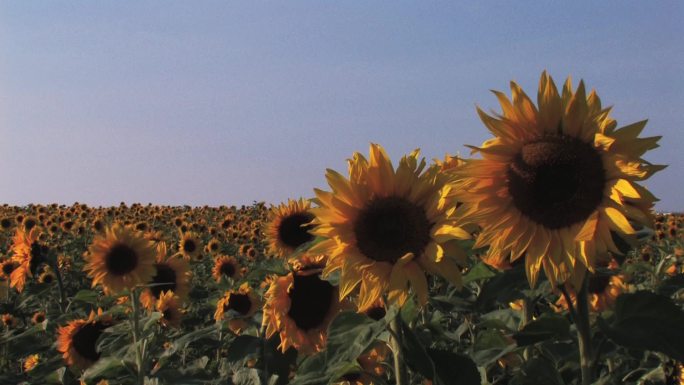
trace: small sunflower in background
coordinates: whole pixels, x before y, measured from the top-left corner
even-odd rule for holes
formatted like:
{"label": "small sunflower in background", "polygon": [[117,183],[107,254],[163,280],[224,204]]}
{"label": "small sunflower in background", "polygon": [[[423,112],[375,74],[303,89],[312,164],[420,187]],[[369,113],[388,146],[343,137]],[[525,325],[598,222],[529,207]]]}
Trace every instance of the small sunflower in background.
{"label": "small sunflower in background", "polygon": [[371,144],[369,162],[359,153],[355,153],[349,163],[349,179],[330,169],[325,173],[332,192],[315,189],[318,207],[311,210],[316,217],[313,234],[328,238],[313,247],[310,252],[330,256],[324,274],[340,270],[340,297],[345,298],[360,285],[358,303],[359,311],[365,311],[387,291],[390,304],[402,305],[408,297],[409,285],[416,294],[420,304],[426,304],[428,296],[426,272],[443,276],[454,285],[461,285],[461,272],[453,257],[464,259],[466,254],[458,247],[457,240],[470,238],[470,233],[456,226],[452,215],[456,202],[447,198],[446,178],[438,177],[439,167],[426,168],[425,158],[420,159],[418,150],[402,158],[396,171],[382,146]]}
{"label": "small sunflower in background", "polygon": [[376,341],[371,347],[356,360],[358,365],[357,369],[346,374],[338,381],[333,385],[372,385],[376,383],[376,377],[382,377],[386,374],[387,360],[391,353],[389,346],[384,341]]}
{"label": "small sunflower in background", "polygon": [[28,232],[22,229],[17,229],[13,241],[11,249],[13,253],[12,259],[17,265],[10,275],[10,283],[11,287],[15,287],[17,291],[22,292],[25,286],[27,278],[33,276],[36,272],[39,266],[46,262],[45,258],[48,252],[48,248],[38,242],[41,232],[36,226]]}
{"label": "small sunflower in background", "polygon": [[512,102],[502,93],[495,91],[504,113],[491,116],[478,109],[481,120],[495,137],[485,141],[482,147],[471,147],[483,157],[469,160],[451,173],[456,177],[452,194],[463,204],[456,213],[460,223],[472,222],[483,226],[475,247],[489,246],[489,259],[507,259],[512,262],[524,256],[527,276],[532,287],[536,285],[541,268],[553,286],[573,278],[576,288],[582,282],[586,269],[593,271],[597,260],[606,256],[609,251],[620,254],[611,234],[635,234],[630,221],[647,225],[653,221],[651,210],[656,198],[638,183],[665,167],[646,162],[641,157],[647,150],[655,148],[660,137],[638,138],[646,123],[642,121],[618,129],[616,121],[609,117],[610,108],[604,108],[594,90],[587,96],[583,81],[574,92],[569,77],[560,95],[551,77],[544,72],[541,77],[536,106],[515,82],[511,82]]}
{"label": "small sunflower in background", "polygon": [[249,284],[245,282],[241,285],[237,291],[226,291],[225,295],[217,302],[217,306],[214,317],[217,322],[224,320],[226,312],[232,311],[239,317],[231,317],[228,321],[228,326],[234,333],[238,334],[242,332],[248,325],[245,319],[253,316],[261,307],[262,303],[258,296],[254,293]]}
{"label": "small sunflower in background", "polygon": [[241,276],[241,268],[237,261],[234,257],[230,256],[221,256],[217,258],[216,257],[214,265],[212,269],[212,275],[216,282],[220,282],[222,278],[227,278],[236,279]]}
{"label": "small sunflower in background", "polygon": [[116,224],[106,230],[104,234],[97,235],[89,246],[88,253],[83,256],[86,261],[84,269],[92,280],[92,287],[101,284],[106,294],[121,292],[125,289],[131,289],[137,285],[149,282],[155,276],[155,269],[154,265],[156,252],[152,243],[141,236],[139,232],[119,224]]}
{"label": "small sunflower in background", "polygon": [[299,247],[304,244],[313,240],[314,236],[309,231],[314,227],[309,223],[314,219],[314,215],[310,212],[311,202],[300,198],[299,200],[290,200],[286,203],[271,207],[269,211],[269,217],[264,231],[268,244],[268,252],[273,255],[283,258],[291,254]]}
{"label": "small sunflower in background", "polygon": [[[589,299],[589,309],[593,312],[602,312],[612,308],[617,298],[620,294],[628,292],[628,287],[626,283],[626,275],[618,273],[619,265],[616,260],[612,260],[608,266],[606,272],[598,271],[594,274],[588,275],[588,281],[587,292]],[[555,303],[557,309],[562,310],[568,310],[566,299],[562,295]],[[573,306],[576,306],[576,290],[573,286],[568,284],[567,286]]]}
{"label": "small sunflower in background", "polygon": [[46,316],[44,312],[40,311],[42,312],[38,312],[34,313],[31,319],[33,324],[39,324],[45,321],[46,320]]}
{"label": "small sunflower in background", "polygon": [[215,238],[211,238],[207,244],[206,249],[209,254],[214,255],[219,252],[220,248],[221,245],[219,240]]}
{"label": "small sunflower in background", "polygon": [[54,272],[49,268],[45,268],[42,273],[38,276],[38,282],[42,284],[50,284],[54,282],[55,282],[56,277]]}
{"label": "small sunflower in background", "polygon": [[100,352],[97,351],[97,341],[105,329],[113,325],[111,317],[102,315],[102,311],[100,308],[97,313],[91,312],[88,319],[80,319],[71,321],[65,326],[60,327],[57,332],[57,350],[63,354],[63,358],[69,366],[73,366],[82,369],[86,369],[97,361],[100,357]]}
{"label": "small sunflower in background", "polygon": [[185,260],[197,260],[202,252],[202,245],[197,235],[193,232],[185,231],[182,236],[179,243],[179,251]]}
{"label": "small sunflower in background", "polygon": [[24,361],[23,366],[24,372],[28,372],[32,370],[39,364],[40,360],[40,358],[38,354],[32,354],[25,358]]}
{"label": "small sunflower in background", "polygon": [[283,353],[293,346],[301,354],[311,354],[321,350],[325,347],[327,329],[333,318],[344,306],[339,302],[339,290],[329,282],[321,278],[322,269],[318,267],[311,268],[301,265],[299,271],[294,271],[285,276],[275,276],[270,279],[269,287],[265,294],[265,304],[263,308],[263,324],[266,328],[266,335],[268,339],[276,333],[280,334],[281,343],[279,347]]}
{"label": "small sunflower in background", "polygon": [[191,276],[191,272],[187,262],[178,256],[168,256],[167,246],[165,242],[159,242],[157,246],[156,262],[154,264],[156,273],[147,283],[148,286],[143,290],[140,296],[140,301],[147,309],[152,310],[164,292],[173,291],[180,301],[184,301],[188,295]]}
{"label": "small sunflower in background", "polygon": [[165,326],[170,326],[176,328],[180,328],[181,319],[183,314],[180,308],[180,298],[171,291],[163,291],[160,295],[155,304],[155,310],[163,314],[161,319],[160,317],[160,322]]}
{"label": "small sunflower in background", "polygon": [[0,263],[0,279],[5,280],[9,280],[12,272],[21,265],[16,261],[11,259],[7,259],[1,262]]}

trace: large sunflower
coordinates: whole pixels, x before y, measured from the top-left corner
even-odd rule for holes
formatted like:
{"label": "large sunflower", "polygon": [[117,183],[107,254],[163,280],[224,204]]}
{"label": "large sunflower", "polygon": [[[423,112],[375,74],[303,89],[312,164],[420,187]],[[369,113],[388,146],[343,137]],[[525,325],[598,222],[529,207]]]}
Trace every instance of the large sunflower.
{"label": "large sunflower", "polygon": [[129,289],[139,284],[144,284],[150,281],[155,274],[155,249],[152,243],[144,238],[137,232],[130,228],[117,224],[107,229],[105,233],[95,237],[89,248],[88,252],[84,257],[87,263],[84,269],[92,279],[92,287],[101,283],[106,294],[119,292],[125,289]]}
{"label": "large sunflower", "polygon": [[144,289],[140,297],[141,303],[148,309],[152,310],[163,292],[171,291],[177,296],[180,301],[185,301],[189,292],[189,284],[191,277],[190,269],[187,262],[178,255],[168,257],[166,242],[161,242],[157,244],[157,253],[156,262],[154,265],[156,272],[152,279],[146,284],[150,285]]}
{"label": "large sunflower", "polygon": [[456,226],[451,215],[455,209],[456,202],[445,198],[448,191],[444,178],[439,176],[439,166],[425,169],[425,159],[419,160],[418,150],[402,158],[396,171],[382,146],[370,144],[370,162],[357,152],[349,162],[349,179],[332,170],[327,170],[326,177],[333,192],[315,190],[320,207],[311,209],[316,216],[314,234],[329,238],[314,246],[311,252],[330,256],[324,274],[341,269],[340,298],[346,297],[360,284],[358,310],[364,311],[375,303],[388,290],[390,303],[403,304],[407,297],[409,284],[417,294],[420,304],[427,303],[428,292],[425,271],[444,276],[453,284],[460,285],[460,270],[452,257],[463,258],[464,254],[455,241],[470,238],[470,233]]}
{"label": "large sunflower", "polygon": [[90,366],[98,360],[101,354],[97,350],[97,340],[105,329],[112,325],[111,317],[103,316],[100,308],[97,315],[95,312],[91,312],[88,319],[80,319],[72,321],[58,329],[57,346],[57,350],[63,353],[63,357],[69,366],[74,366],[81,369],[85,369]]}
{"label": "large sunflower", "polygon": [[343,306],[339,301],[338,288],[320,277],[321,269],[304,267],[301,271],[294,271],[285,276],[273,277],[265,296],[265,304],[263,308],[263,324],[266,328],[266,334],[269,338],[278,331],[281,339],[280,349],[284,352],[289,348],[293,347],[302,354],[309,354],[322,350],[325,345],[327,328],[334,317]]}
{"label": "large sunflower", "polygon": [[274,255],[281,257],[285,257],[292,253],[300,246],[312,240],[313,236],[309,231],[314,227],[309,223],[314,219],[314,215],[310,212],[311,204],[309,200],[304,200],[300,198],[299,200],[290,200],[286,203],[271,207],[269,214],[269,218],[265,230],[265,234],[268,242],[269,252]]}
{"label": "large sunflower", "polygon": [[603,108],[600,99],[594,91],[586,95],[583,81],[573,93],[570,77],[566,82],[560,95],[551,77],[544,72],[540,81],[537,108],[515,82],[511,82],[512,102],[502,93],[495,91],[504,113],[491,116],[478,109],[480,118],[495,137],[484,142],[483,147],[471,147],[484,158],[470,161],[451,172],[456,176],[453,192],[458,200],[465,203],[457,211],[460,223],[471,222],[480,224],[482,228],[475,247],[490,245],[488,260],[516,260],[524,255],[528,280],[534,287],[542,266],[551,284],[556,285],[571,278],[575,287],[579,287],[587,268],[592,272],[598,258],[602,258],[609,252],[621,254],[613,240],[613,234],[634,234],[631,222],[646,224],[652,221],[650,210],[657,198],[637,183],[665,167],[651,164],[640,158],[646,151],[656,147],[660,137],[637,138],[647,122],[643,121],[617,129],[617,122],[609,117],[610,108]]}

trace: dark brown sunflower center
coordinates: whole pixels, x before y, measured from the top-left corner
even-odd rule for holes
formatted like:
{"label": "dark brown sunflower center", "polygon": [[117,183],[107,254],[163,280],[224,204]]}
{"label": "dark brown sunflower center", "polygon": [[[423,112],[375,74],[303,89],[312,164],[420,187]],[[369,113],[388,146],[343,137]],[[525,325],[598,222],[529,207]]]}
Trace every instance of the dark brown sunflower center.
{"label": "dark brown sunflower center", "polygon": [[46,283],[48,284],[53,282],[54,276],[51,274],[45,274],[47,275],[43,275],[41,281],[43,282],[41,283]]}
{"label": "dark brown sunflower center", "polygon": [[551,229],[557,229],[569,226],[587,219],[602,201],[605,182],[605,173],[600,155],[591,145],[573,137],[563,136],[553,136],[542,138],[525,144],[519,154],[515,156],[507,171],[508,189],[515,205],[521,212],[535,222]]}
{"label": "dark brown sunflower center", "polygon": [[173,310],[169,308],[169,309],[164,310],[162,313],[164,319],[167,320],[171,321],[174,320],[175,316],[175,314]]}
{"label": "dark brown sunflower center", "polygon": [[386,309],[382,306],[376,306],[366,311],[365,314],[370,318],[374,320],[378,321],[384,318],[386,314]]}
{"label": "dark brown sunflower center", "polygon": [[233,277],[236,271],[235,267],[232,263],[228,262],[223,262],[220,267],[220,273],[225,276],[229,277]]}
{"label": "dark brown sunflower center", "polygon": [[295,274],[293,284],[288,294],[291,301],[290,309],[288,315],[295,323],[299,329],[306,331],[319,327],[322,325],[332,305],[334,291],[334,287],[327,281],[321,279],[318,274],[304,275]]}
{"label": "dark brown sunflower center", "polygon": [[106,327],[98,322],[92,322],[84,325],[72,336],[72,345],[77,353],[81,356],[91,361],[97,361],[101,355],[96,349],[96,343],[102,332]]}
{"label": "dark brown sunflower center", "polygon": [[394,263],[410,251],[417,257],[422,254],[430,239],[430,232],[432,225],[429,221],[423,208],[403,198],[394,196],[373,199],[360,211],[354,225],[354,230],[358,249],[367,257],[377,261]]}
{"label": "dark brown sunflower center", "polygon": [[10,261],[9,261],[2,264],[2,271],[4,275],[9,276],[12,272],[15,269],[16,265]]}
{"label": "dark brown sunflower center", "polygon": [[252,304],[251,300],[247,294],[237,293],[231,293],[229,297],[227,307],[226,305],[226,310],[230,309],[235,311],[242,315],[248,314]]}
{"label": "dark brown sunflower center", "polygon": [[150,286],[150,290],[155,298],[159,298],[163,291],[176,291],[176,278],[177,278],[175,270],[168,265],[163,263],[155,264],[156,270],[156,274],[150,283],[154,286]]}
{"label": "dark brown sunflower center", "polygon": [[193,240],[189,239],[183,243],[183,250],[188,253],[191,253],[195,251],[197,247],[197,246]]}
{"label": "dark brown sunflower center", "polygon": [[45,316],[41,314],[37,314],[34,319],[36,323],[41,323],[45,320]]}
{"label": "dark brown sunflower center", "polygon": [[114,275],[124,275],[129,273],[137,267],[138,263],[138,256],[135,250],[127,245],[123,244],[115,244],[105,256],[105,261],[108,272]]}
{"label": "dark brown sunflower center", "polygon": [[10,227],[11,227],[12,223],[10,219],[6,218],[2,218],[4,219],[0,220],[0,225],[1,227],[6,229]]}
{"label": "dark brown sunflower center", "polygon": [[302,212],[290,215],[282,219],[278,229],[278,236],[281,242],[290,247],[295,249],[303,244],[312,240],[314,236],[308,232],[314,226],[310,225],[305,225],[314,219],[313,214]]}
{"label": "dark brown sunflower center", "polygon": [[597,274],[599,275],[594,275],[590,277],[588,284],[588,292],[592,294],[601,294],[605,291],[609,284],[611,276],[603,274]]}

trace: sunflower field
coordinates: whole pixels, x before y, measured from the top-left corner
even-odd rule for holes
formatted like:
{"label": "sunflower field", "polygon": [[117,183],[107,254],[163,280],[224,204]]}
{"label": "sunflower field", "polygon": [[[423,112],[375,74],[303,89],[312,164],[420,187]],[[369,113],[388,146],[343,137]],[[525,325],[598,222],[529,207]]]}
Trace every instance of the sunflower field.
{"label": "sunflower field", "polygon": [[494,90],[502,112],[476,111],[492,137],[472,150],[471,158],[447,155],[444,159],[428,161],[416,149],[393,163],[381,145],[371,143],[368,155],[352,153],[345,174],[328,168],[325,172],[328,187],[314,189],[314,197],[291,199],[276,206],[258,202],[248,206],[178,207],[135,204],[92,208],[84,204],[0,206],[0,384],[161,384],[312,385],[320,384],[437,385],[515,384],[519,385],[684,384],[684,215],[654,212],[655,198],[642,183],[662,168],[641,158],[661,137],[641,137],[646,121],[619,126],[594,91],[587,92],[582,81],[575,89],[569,77],[560,90],[548,74],[542,74],[535,104],[516,83],[511,83],[511,97]]}

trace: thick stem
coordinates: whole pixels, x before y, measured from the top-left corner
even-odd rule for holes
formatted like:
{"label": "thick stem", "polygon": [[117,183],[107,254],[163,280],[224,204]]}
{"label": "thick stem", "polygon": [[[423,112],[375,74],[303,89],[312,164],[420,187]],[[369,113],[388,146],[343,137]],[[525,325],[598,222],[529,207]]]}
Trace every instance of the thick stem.
{"label": "thick stem", "polygon": [[390,341],[390,345],[393,353],[396,385],[409,385],[405,362],[402,354],[401,345],[402,332],[400,323],[401,321],[400,314],[397,314],[395,318],[390,322],[389,329],[391,336]]}
{"label": "thick stem", "polygon": [[581,372],[582,378],[582,385],[589,385],[592,383],[593,371],[593,356],[591,340],[591,330],[589,317],[588,294],[588,287],[589,275],[584,279],[581,290],[577,293],[577,301],[576,316],[577,314],[576,325],[578,334]]}
{"label": "thick stem", "polygon": [[138,299],[138,291],[134,288],[131,292],[131,298],[133,310],[133,341],[135,346],[136,358],[136,364],[138,371],[137,385],[144,385],[144,360],[142,346],[140,342],[141,337],[140,328],[140,307]]}

